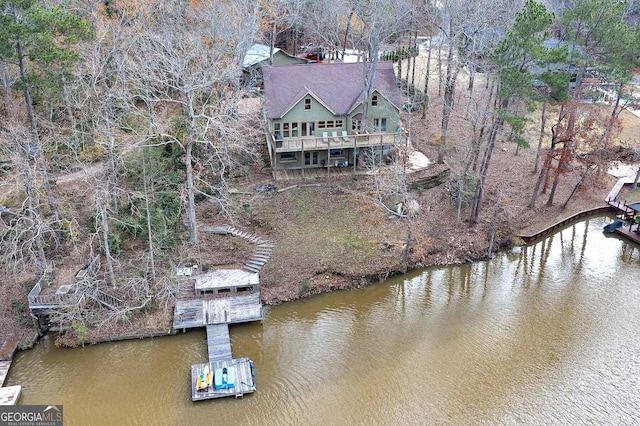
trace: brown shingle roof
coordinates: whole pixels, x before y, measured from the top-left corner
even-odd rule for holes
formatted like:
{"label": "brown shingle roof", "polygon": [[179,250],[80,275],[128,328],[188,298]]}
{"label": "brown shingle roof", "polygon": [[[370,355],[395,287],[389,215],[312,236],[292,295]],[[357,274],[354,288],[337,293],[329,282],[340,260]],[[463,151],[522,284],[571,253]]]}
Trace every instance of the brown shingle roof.
{"label": "brown shingle roof", "polygon": [[[363,63],[334,63],[332,64],[309,64],[272,67],[265,71],[265,96],[269,119],[279,119],[305,95],[310,93],[327,106],[337,115],[346,115],[356,104],[362,100],[363,86]],[[401,96],[396,83],[394,70],[392,62],[379,62],[377,68],[374,88],[393,103],[397,108],[401,109]]]}

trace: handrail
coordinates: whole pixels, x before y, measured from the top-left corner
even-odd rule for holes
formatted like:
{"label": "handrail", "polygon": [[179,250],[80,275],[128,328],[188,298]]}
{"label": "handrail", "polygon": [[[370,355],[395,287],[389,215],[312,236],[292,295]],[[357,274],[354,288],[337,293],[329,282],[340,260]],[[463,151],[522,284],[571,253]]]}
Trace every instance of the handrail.
{"label": "handrail", "polygon": [[529,243],[540,238],[545,236],[578,220],[588,216],[613,212],[617,210],[612,206],[608,205],[582,211],[575,214],[544,229],[536,233],[529,235],[518,235],[525,243]]}

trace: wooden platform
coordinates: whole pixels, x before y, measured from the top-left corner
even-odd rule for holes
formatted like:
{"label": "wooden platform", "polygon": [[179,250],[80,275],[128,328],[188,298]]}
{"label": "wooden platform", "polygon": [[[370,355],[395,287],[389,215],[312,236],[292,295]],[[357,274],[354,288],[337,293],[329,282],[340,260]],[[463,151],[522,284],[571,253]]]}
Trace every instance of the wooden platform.
{"label": "wooden platform", "polygon": [[214,325],[207,325],[206,329],[207,333],[207,343],[209,359],[209,363],[226,360],[231,360],[232,358],[228,324],[216,324]]}
{"label": "wooden platform", "polygon": [[204,300],[200,299],[196,299],[185,301],[178,301],[175,305],[173,326],[174,330],[192,328],[215,324],[224,324],[248,322],[262,320],[263,318],[262,306],[259,293],[252,293],[247,295],[230,297],[226,297]]}
{"label": "wooden platform", "polygon": [[20,396],[21,392],[21,385],[14,385],[16,386],[0,387],[0,405],[16,405]]}
{"label": "wooden platform", "polygon": [[[238,359],[231,359],[206,363],[202,364],[193,365],[191,374],[192,390],[192,401],[196,401],[233,396],[237,398],[249,393],[253,393],[256,390],[253,373],[252,362],[247,358],[240,358]],[[204,370],[205,366],[208,366],[210,371],[214,372],[220,368],[234,369],[236,382],[233,388],[227,389],[214,389],[214,385],[202,391],[197,391],[196,384],[198,375]]]}
{"label": "wooden platform", "polygon": [[3,386],[5,380],[11,365],[11,361],[0,361],[0,387]]}
{"label": "wooden platform", "polygon": [[615,233],[621,235],[637,244],[640,244],[640,230],[638,225],[634,224],[630,227],[629,225],[625,225],[615,230]]}

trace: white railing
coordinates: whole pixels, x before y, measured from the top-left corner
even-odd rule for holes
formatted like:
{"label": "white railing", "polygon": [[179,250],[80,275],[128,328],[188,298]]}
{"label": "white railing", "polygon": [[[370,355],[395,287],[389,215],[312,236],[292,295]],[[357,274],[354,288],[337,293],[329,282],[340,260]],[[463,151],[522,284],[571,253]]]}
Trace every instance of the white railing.
{"label": "white railing", "polygon": [[277,140],[271,135],[272,142],[276,152],[306,151],[336,149],[379,146],[382,145],[403,145],[407,143],[406,135],[402,132],[396,132],[392,133],[373,133],[353,134],[345,136],[340,135],[335,137],[330,134],[327,138],[318,136],[295,138],[288,138],[281,140]]}

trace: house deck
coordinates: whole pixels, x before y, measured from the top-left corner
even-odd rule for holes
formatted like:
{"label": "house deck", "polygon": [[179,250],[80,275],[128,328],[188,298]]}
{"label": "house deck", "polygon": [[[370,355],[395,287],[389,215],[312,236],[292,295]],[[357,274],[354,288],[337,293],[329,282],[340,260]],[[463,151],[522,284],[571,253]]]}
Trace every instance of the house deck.
{"label": "house deck", "polygon": [[405,144],[407,139],[400,131],[396,133],[375,133],[353,134],[345,136],[328,134],[327,138],[321,137],[311,137],[289,138],[282,140],[277,140],[272,137],[272,142],[276,148],[275,152],[307,151],[367,147],[386,145]]}
{"label": "house deck", "polygon": [[[233,396],[237,398],[249,393],[253,393],[256,389],[254,380],[253,365],[249,358],[238,358],[193,365],[191,374],[192,392],[192,401],[196,401]],[[223,368],[234,370],[236,381],[234,387],[227,389],[215,389],[213,385],[202,391],[198,391],[196,387],[197,379],[200,374],[204,370],[205,366],[209,366],[209,371],[214,372],[218,369]]]}

